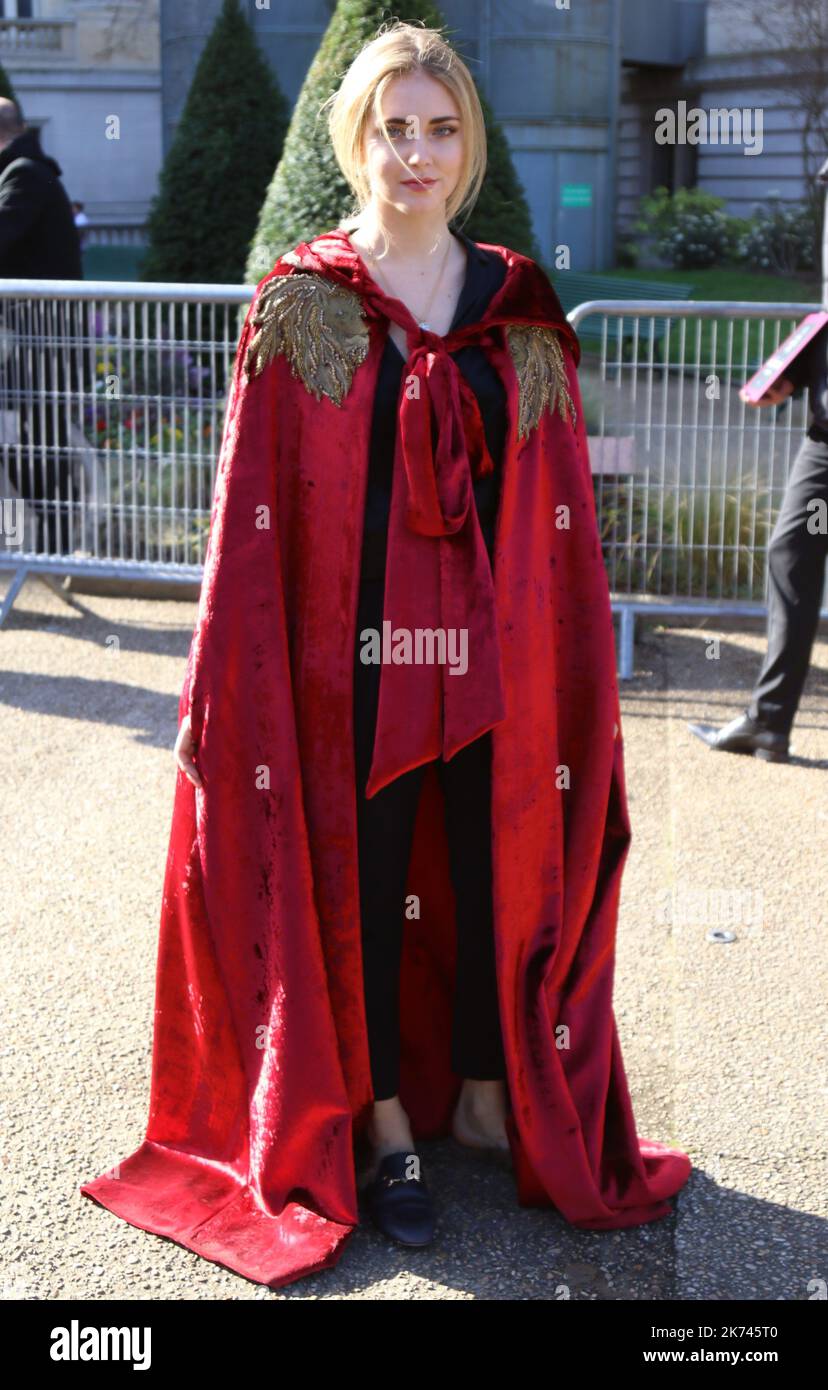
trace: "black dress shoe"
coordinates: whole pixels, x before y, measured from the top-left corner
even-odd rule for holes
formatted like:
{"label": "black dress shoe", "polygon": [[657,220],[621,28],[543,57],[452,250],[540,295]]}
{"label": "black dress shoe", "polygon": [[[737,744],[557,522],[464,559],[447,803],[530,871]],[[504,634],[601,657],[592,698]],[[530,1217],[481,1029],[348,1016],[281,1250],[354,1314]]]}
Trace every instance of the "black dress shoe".
{"label": "black dress shoe", "polygon": [[376,1174],[363,1191],[363,1197],[373,1222],[386,1235],[407,1246],[426,1246],[434,1238],[435,1222],[430,1194],[421,1170],[420,1157],[415,1153],[400,1151],[387,1155],[380,1161]]}
{"label": "black dress shoe", "polygon": [[693,733],[707,743],[711,749],[751,755],[760,759],[773,762],[786,762],[790,759],[789,737],[787,733],[771,731],[753,719],[747,710],[720,729],[707,725],[692,724],[688,726]]}

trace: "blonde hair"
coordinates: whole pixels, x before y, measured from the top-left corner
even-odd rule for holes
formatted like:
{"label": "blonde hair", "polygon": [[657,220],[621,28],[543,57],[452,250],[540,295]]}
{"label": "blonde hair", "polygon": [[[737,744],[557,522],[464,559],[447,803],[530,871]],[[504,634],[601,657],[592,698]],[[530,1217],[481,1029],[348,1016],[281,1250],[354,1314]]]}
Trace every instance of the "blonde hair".
{"label": "blonde hair", "polygon": [[[348,69],[337,91],[321,107],[330,106],[328,128],[336,160],[355,196],[356,212],[339,222],[343,230],[356,226],[372,194],[361,157],[364,137],[370,118],[380,118],[381,100],[387,86],[397,77],[421,70],[444,85],[456,100],[464,134],[463,157],[457,185],[446,201],[445,214],[448,223],[462,210],[469,214],[482,187],[487,161],[485,122],[479,98],[470,71],[439,31],[401,22],[380,29],[375,37],[360,50]],[[383,127],[384,138],[400,162],[404,162]]]}

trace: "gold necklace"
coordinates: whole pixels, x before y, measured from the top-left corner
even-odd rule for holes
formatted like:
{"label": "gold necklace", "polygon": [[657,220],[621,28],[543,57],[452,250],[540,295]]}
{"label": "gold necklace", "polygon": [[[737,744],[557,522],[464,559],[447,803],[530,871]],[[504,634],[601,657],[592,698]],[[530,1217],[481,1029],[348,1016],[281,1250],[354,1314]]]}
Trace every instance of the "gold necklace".
{"label": "gold necklace", "polygon": [[[450,232],[447,239],[447,243],[440,272],[428,300],[426,307],[425,314],[427,314],[437,289],[442,281],[443,276],[452,238]],[[414,315],[417,320],[419,327],[427,331],[431,331],[430,324],[426,321],[425,316],[421,320]],[[373,253],[367,252],[373,262],[382,283],[385,278],[380,271]],[[393,289],[389,281],[387,284],[392,297],[402,299]]]}

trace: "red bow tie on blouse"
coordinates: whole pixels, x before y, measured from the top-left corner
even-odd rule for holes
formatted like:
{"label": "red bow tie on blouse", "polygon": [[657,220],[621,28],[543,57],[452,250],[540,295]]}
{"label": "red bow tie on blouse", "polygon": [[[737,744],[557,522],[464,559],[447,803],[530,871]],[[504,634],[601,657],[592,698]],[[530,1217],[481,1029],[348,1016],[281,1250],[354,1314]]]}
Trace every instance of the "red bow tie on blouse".
{"label": "red bow tie on blouse", "polygon": [[[338,228],[315,247],[301,246],[304,264],[345,280],[349,271],[370,318],[391,319],[408,332],[408,355],[401,384],[388,536],[379,698],[371,767],[364,793],[370,797],[401,774],[440,756],[446,760],[506,717],[504,685],[496,621],[494,580],[477,515],[472,480],[494,471],[476,396],[450,354],[465,346],[501,346],[500,337],[479,323],[457,329],[442,337],[420,327],[402,301],[387,296],[369,274],[345,232]],[[409,634],[405,661],[386,660],[400,644],[401,634]],[[436,429],[436,450],[432,445],[433,425]]]}
{"label": "red bow tie on blouse", "polygon": [[[386,314],[407,330],[409,351],[401,384],[389,529],[383,622],[390,625],[392,651],[399,631],[410,634],[409,663],[382,662],[372,767],[365,790],[369,797],[401,773],[440,756],[447,759],[505,718],[505,697],[496,619],[494,579],[476,511],[472,480],[494,471],[476,395],[450,354],[465,346],[498,345],[493,333],[477,325],[455,330],[443,338],[419,326],[400,302],[383,297]],[[417,629],[427,635],[417,661]]]}
{"label": "red bow tie on blouse", "polygon": [[[456,329],[443,338],[419,326],[401,301],[382,295],[382,311],[408,333],[408,355],[401,382],[383,607],[383,639],[390,623],[390,648],[395,649],[395,634],[408,634],[407,663],[386,662],[384,641],[373,755],[365,794],[371,796],[403,772],[435,758],[447,759],[507,716],[495,607],[495,583],[478,519],[472,480],[494,471],[476,395],[450,353],[467,346],[497,346],[497,337],[479,324]],[[426,635],[418,652],[417,630]]]}

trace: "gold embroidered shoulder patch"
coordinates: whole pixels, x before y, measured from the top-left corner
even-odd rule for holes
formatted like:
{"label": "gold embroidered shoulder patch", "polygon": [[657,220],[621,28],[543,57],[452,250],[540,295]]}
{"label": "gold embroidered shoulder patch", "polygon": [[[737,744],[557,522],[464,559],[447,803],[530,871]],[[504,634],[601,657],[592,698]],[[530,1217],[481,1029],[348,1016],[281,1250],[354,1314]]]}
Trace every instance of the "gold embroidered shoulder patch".
{"label": "gold embroidered shoulder patch", "polygon": [[294,374],[319,401],[324,393],[339,406],[350,388],[355,369],[364,361],[369,349],[369,330],[363,315],[361,298],[356,292],[331,282],[322,275],[313,272],[273,276],[261,290],[253,319],[257,330],[249,342],[245,359],[245,369],[256,376],[278,354],[284,354]]}
{"label": "gold embroidered shoulder patch", "polygon": [[545,408],[557,409],[563,420],[567,420],[567,408],[571,411],[573,426],[576,422],[576,411],[569,391],[565,362],[556,329],[529,324],[507,324],[506,338],[519,382],[519,424],[518,437],[522,438],[536,427]]}

